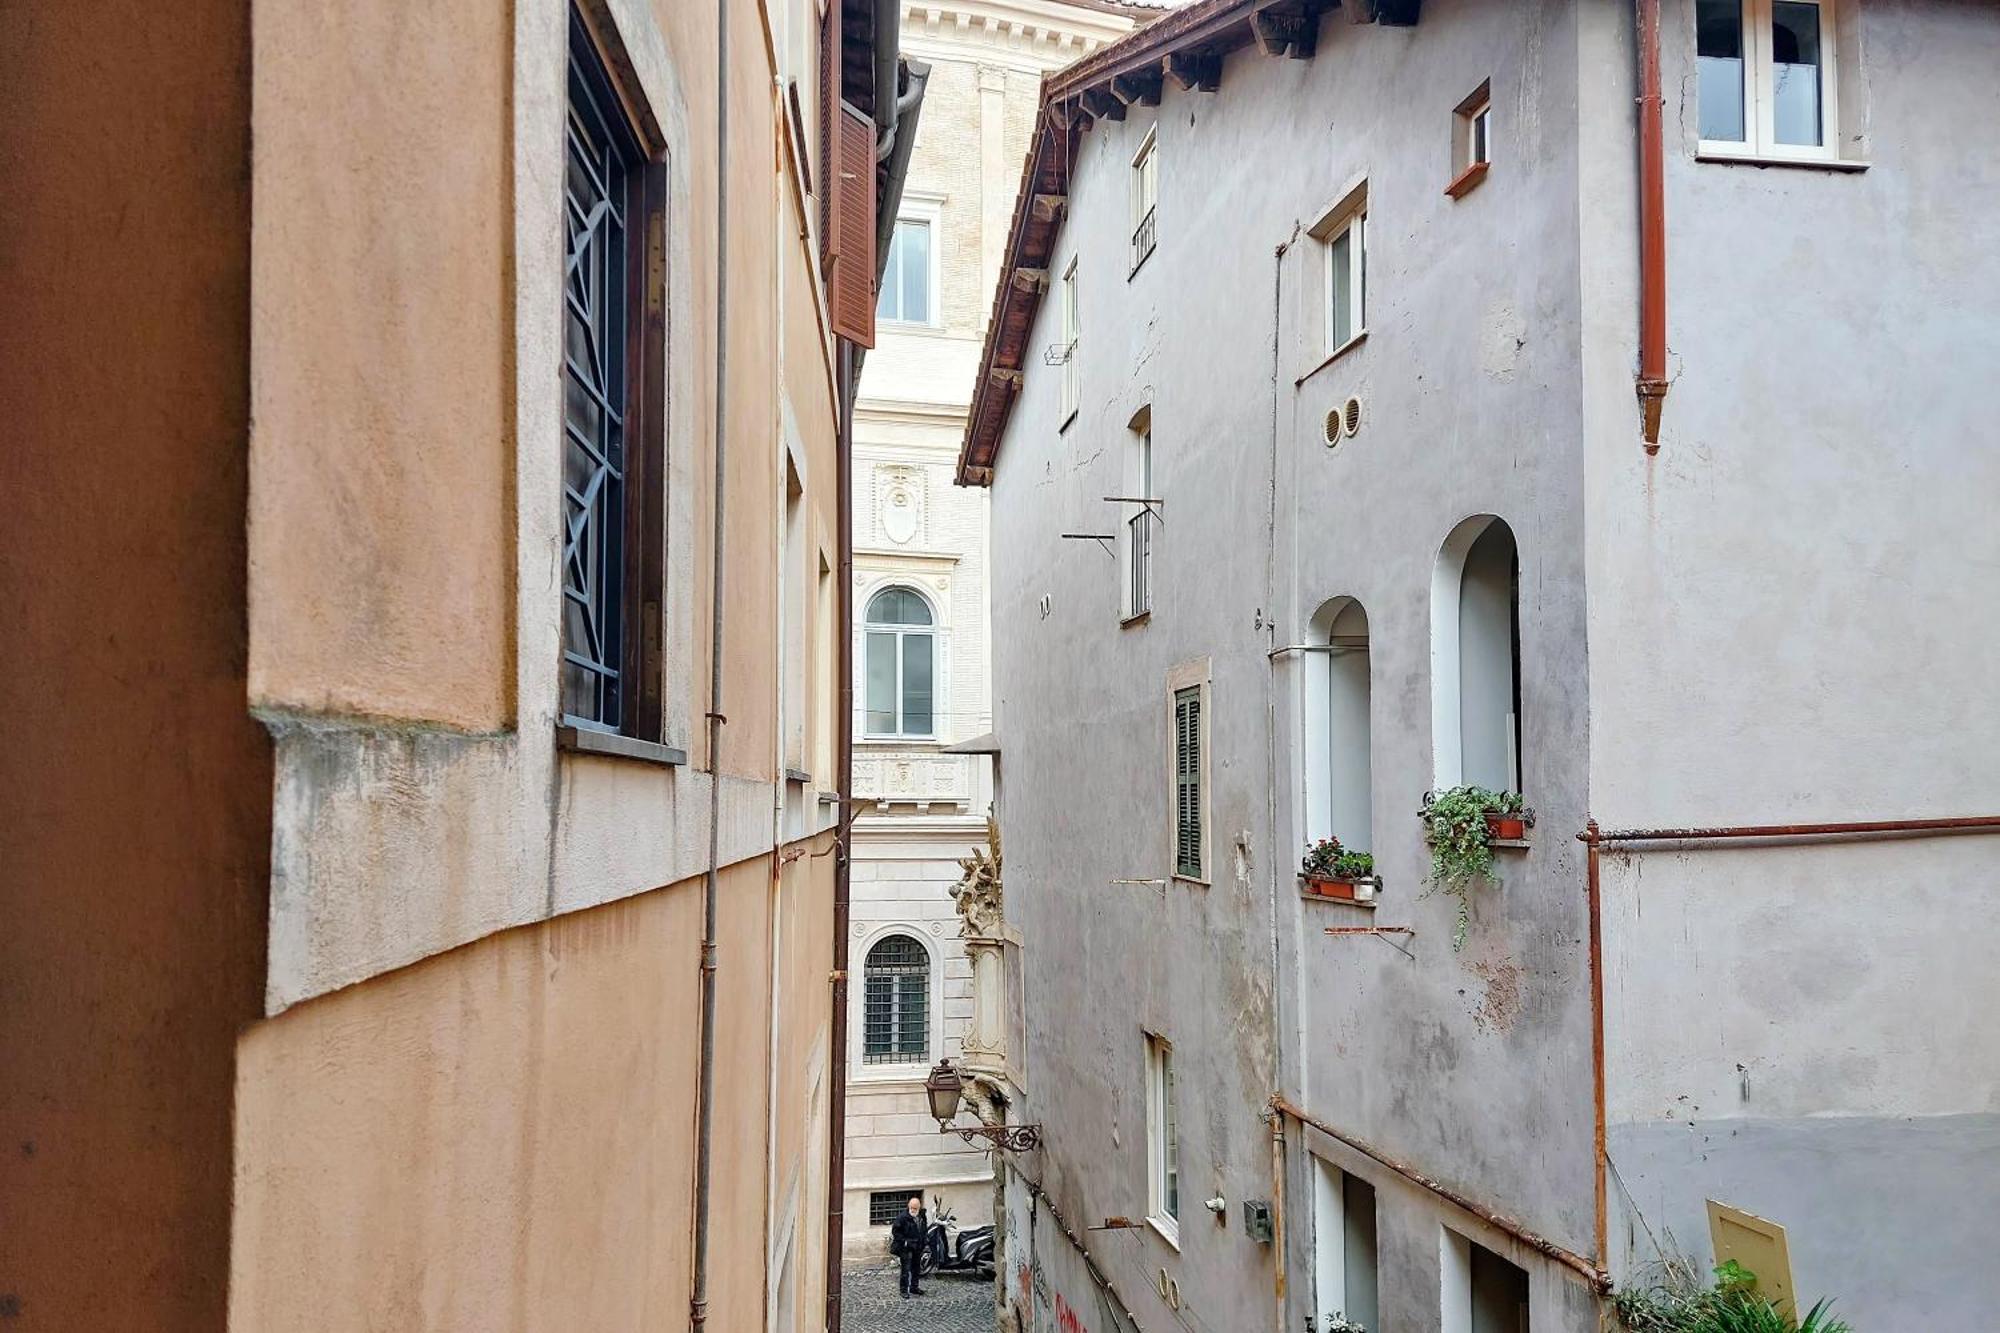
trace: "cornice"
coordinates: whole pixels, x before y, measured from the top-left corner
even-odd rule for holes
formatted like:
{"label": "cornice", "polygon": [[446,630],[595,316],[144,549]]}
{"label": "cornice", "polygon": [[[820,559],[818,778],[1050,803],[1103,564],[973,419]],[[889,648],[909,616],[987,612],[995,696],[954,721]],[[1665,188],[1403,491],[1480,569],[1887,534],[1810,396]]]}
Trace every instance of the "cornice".
{"label": "cornice", "polygon": [[944,0],[940,4],[908,0],[903,5],[903,50],[926,58],[1006,64],[1019,69],[1048,72],[1095,53],[1132,30],[1134,22],[1125,16],[1050,0]]}

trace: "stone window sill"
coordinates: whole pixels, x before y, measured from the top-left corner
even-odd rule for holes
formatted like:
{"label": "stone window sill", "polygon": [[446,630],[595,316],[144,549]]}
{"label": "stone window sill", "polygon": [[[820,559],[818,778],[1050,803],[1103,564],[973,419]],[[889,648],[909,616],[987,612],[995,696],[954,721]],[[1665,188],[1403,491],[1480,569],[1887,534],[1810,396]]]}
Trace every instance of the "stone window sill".
{"label": "stone window sill", "polygon": [[1803,168],[1834,172],[1861,172],[1870,169],[1872,162],[1858,159],[1794,157],[1734,151],[1726,148],[1704,146],[1696,151],[1696,160],[1701,162],[1766,167]]}
{"label": "stone window sill", "polygon": [[587,727],[560,724],[556,730],[557,748],[564,752],[623,759],[665,767],[679,767],[687,765],[687,756],[684,750],[660,743]]}

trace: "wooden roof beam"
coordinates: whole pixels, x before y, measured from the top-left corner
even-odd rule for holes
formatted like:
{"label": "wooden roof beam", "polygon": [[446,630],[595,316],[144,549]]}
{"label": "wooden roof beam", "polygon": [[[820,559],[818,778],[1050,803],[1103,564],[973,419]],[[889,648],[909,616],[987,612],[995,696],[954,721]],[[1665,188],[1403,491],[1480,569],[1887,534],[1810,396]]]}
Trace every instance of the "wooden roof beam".
{"label": "wooden roof beam", "polygon": [[1031,204],[1033,216],[1036,220],[1046,222],[1056,221],[1066,211],[1066,194],[1044,193],[1034,193]]}
{"label": "wooden roof beam", "polygon": [[1349,19],[1355,23],[1377,23],[1387,26],[1416,26],[1419,21],[1421,0],[1350,0]]}
{"label": "wooden roof beam", "polygon": [[1163,61],[1164,73],[1171,78],[1185,91],[1213,92],[1219,88],[1221,57],[1213,53],[1175,53],[1166,54]]}
{"label": "wooden roof beam", "polygon": [[1017,390],[1023,387],[1023,370],[994,366],[990,372],[990,377],[995,386]]}
{"label": "wooden roof beam", "polygon": [[1159,70],[1138,70],[1133,72],[1116,75],[1111,79],[1111,92],[1124,105],[1158,106],[1161,99],[1163,76]]}
{"label": "wooden roof beam", "polygon": [[1121,122],[1125,117],[1125,105],[1107,91],[1093,87],[1084,90],[1081,96],[1084,110],[1094,119],[1106,119]]}
{"label": "wooden roof beam", "polygon": [[1258,45],[1265,54],[1275,56],[1288,53],[1295,59],[1311,59],[1315,53],[1318,25],[1318,16],[1298,13],[1277,13],[1270,10],[1259,10],[1252,15],[1252,26]]}
{"label": "wooden roof beam", "polygon": [[1023,292],[1038,294],[1046,292],[1048,288],[1048,270],[1044,268],[1017,266],[1012,271],[1011,279],[1015,288]]}

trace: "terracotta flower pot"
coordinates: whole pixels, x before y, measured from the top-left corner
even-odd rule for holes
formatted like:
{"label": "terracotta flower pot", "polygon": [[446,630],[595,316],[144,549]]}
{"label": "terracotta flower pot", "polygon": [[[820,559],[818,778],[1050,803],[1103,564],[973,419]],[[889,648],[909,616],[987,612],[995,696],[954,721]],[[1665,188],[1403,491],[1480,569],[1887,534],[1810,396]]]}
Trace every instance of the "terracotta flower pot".
{"label": "terracotta flower pot", "polygon": [[1356,899],[1356,881],[1308,875],[1302,877],[1309,892],[1317,896],[1352,901]]}
{"label": "terracotta flower pot", "polygon": [[1492,840],[1509,841],[1520,841],[1526,838],[1526,821],[1522,815],[1489,811],[1485,813],[1488,837]]}

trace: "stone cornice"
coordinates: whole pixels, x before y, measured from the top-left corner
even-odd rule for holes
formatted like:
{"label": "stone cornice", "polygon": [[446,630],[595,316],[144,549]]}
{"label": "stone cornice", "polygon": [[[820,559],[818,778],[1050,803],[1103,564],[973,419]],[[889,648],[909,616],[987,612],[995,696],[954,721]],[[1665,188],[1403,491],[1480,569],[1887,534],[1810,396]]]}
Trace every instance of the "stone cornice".
{"label": "stone cornice", "polygon": [[941,0],[940,4],[908,0],[903,5],[903,50],[927,58],[1002,64],[1027,71],[1056,70],[1093,53],[1129,32],[1136,24],[1127,16],[1052,0]]}

